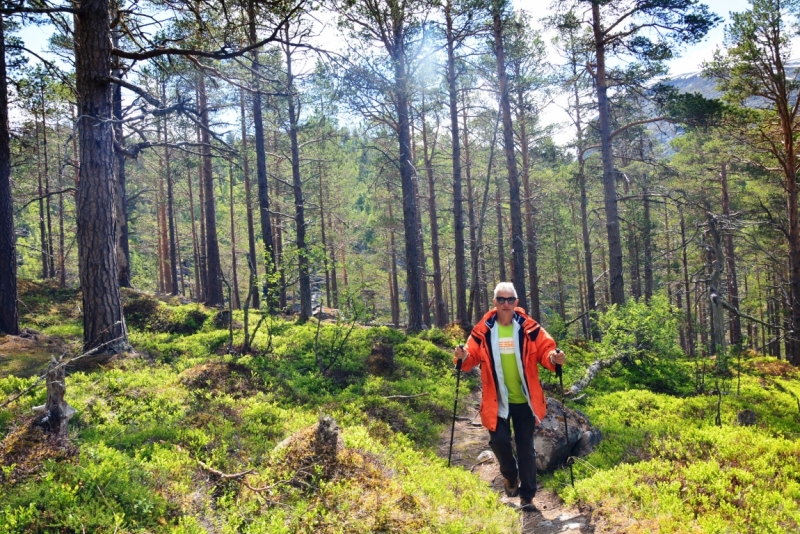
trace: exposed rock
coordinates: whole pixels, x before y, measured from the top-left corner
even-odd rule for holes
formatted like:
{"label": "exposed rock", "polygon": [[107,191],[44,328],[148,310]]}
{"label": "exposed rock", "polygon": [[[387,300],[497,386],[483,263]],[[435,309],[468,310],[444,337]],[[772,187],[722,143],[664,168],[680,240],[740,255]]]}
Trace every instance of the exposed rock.
{"label": "exposed rock", "polygon": [[737,420],[740,426],[755,426],[757,423],[757,414],[752,410],[746,409],[738,412],[737,416]]}
{"label": "exposed rock", "polygon": [[568,458],[573,456],[582,457],[588,455],[602,439],[602,434],[597,428],[593,427],[587,417],[579,411],[567,408],[567,426],[569,434],[569,440],[565,435],[564,410],[560,402],[551,398],[547,398],[547,415],[537,428],[534,438],[536,453],[537,469],[541,471],[550,471],[564,464]]}

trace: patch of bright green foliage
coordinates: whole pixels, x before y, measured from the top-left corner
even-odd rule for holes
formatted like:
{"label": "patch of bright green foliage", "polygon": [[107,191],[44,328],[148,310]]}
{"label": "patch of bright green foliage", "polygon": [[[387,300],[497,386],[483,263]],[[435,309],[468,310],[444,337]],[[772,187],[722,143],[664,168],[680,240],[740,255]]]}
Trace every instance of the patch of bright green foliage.
{"label": "patch of bright green foliage", "polygon": [[[636,532],[796,532],[800,526],[800,408],[797,400],[799,371],[784,362],[747,353],[738,358],[728,355],[726,373],[714,374],[715,359],[704,362],[685,358],[677,345],[677,326],[666,300],[658,297],[649,305],[633,302],[621,309],[612,308],[600,320],[604,341],[566,351],[573,356],[570,376],[580,376],[584,367],[599,354],[606,358],[622,354],[628,356],[593,381],[579,407],[603,433],[604,439],[593,454],[574,463],[575,486],[571,488],[567,470],[558,471],[548,483],[559,491],[569,504],[581,503],[590,505],[612,530]],[[758,424],[752,427],[739,426],[736,415],[745,408],[756,412]],[[707,375],[702,383],[694,379],[699,369]],[[715,425],[718,402],[721,426]]]}
{"label": "patch of bright green foliage", "polygon": [[[71,461],[48,461],[33,475],[10,484],[0,473],[0,532],[68,531],[73,532],[205,532],[212,526],[218,532],[508,532],[518,528],[518,515],[502,504],[492,490],[464,469],[447,467],[435,454],[435,445],[452,408],[454,391],[449,335],[434,330],[424,334],[444,347],[388,329],[355,327],[343,343],[349,324],[297,324],[276,318],[266,320],[256,336],[252,354],[228,354],[228,329],[216,329],[211,318],[193,326],[191,335],[173,325],[194,320],[197,307],[147,303],[150,314],[142,313],[131,329],[130,338],[138,353],[108,368],[89,373],[76,372],[68,377],[67,399],[78,411],[71,423],[72,440],[81,450]],[[275,446],[288,436],[316,422],[320,413],[331,414],[342,428],[345,447],[356,451],[354,458],[373,466],[373,484],[354,475],[331,479],[313,473],[301,483],[285,483],[288,476]],[[44,390],[40,386],[0,412],[0,430],[4,435],[27,416],[31,407],[44,402]],[[387,373],[368,373],[367,362],[374,342],[394,345],[394,368]],[[252,487],[273,487],[260,493],[248,490],[241,480],[217,478],[200,463],[227,474],[253,470],[245,479]],[[32,379],[0,378],[2,399],[29,386]],[[242,345],[241,328],[234,335],[233,347]],[[241,311],[234,313],[234,321],[244,321]],[[413,395],[420,397],[387,399],[394,395]],[[251,332],[259,315],[251,314]]]}

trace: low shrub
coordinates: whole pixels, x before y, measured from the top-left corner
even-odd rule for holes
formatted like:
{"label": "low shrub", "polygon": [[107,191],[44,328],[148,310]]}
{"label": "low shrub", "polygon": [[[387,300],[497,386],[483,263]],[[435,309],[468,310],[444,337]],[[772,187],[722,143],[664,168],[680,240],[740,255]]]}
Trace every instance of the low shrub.
{"label": "low shrub", "polygon": [[146,294],[137,294],[134,298],[130,298],[123,306],[123,311],[128,326],[137,330],[158,333],[189,335],[197,333],[211,314],[197,304],[169,306]]}

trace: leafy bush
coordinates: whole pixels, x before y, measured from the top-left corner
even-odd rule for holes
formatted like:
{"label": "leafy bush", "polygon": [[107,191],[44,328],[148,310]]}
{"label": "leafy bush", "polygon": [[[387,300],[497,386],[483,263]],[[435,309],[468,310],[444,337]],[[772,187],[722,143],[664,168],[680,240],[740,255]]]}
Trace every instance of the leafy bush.
{"label": "leafy bush", "polygon": [[598,323],[602,334],[602,341],[591,345],[598,358],[606,360],[620,357],[623,367],[624,382],[633,387],[643,387],[660,392],[679,394],[686,394],[692,391],[689,368],[678,360],[683,354],[678,343],[677,319],[679,312],[672,307],[663,295],[656,295],[648,302],[629,300],[623,307],[611,306],[606,313],[600,315]]}

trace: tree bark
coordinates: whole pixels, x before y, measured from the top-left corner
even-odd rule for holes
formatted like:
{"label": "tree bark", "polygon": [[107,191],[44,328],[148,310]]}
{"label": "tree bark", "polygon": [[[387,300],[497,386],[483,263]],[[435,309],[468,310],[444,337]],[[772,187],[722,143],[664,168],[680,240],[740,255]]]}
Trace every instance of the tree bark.
{"label": "tree bark", "polygon": [[453,204],[455,251],[456,299],[455,320],[464,327],[468,326],[470,319],[467,311],[466,294],[467,289],[462,190],[462,176],[456,83],[453,22],[452,13],[452,1],[448,0],[445,5],[447,52],[447,74],[452,152],[453,178]]}
{"label": "tree bark", "polygon": [[409,317],[407,328],[408,332],[413,333],[421,331],[424,327],[423,318],[422,281],[417,220],[417,204],[414,192],[411,146],[410,125],[408,100],[409,94],[404,43],[398,27],[393,44],[393,52],[395,95],[395,106],[398,119],[399,157],[401,180],[404,231],[405,235],[407,284],[409,293],[407,302]]}
{"label": "tree bark", "polygon": [[399,328],[400,320],[399,287],[397,273],[397,258],[395,238],[393,210],[392,211],[393,199],[391,189],[389,182],[387,180],[387,186],[389,194],[388,211],[390,225],[390,256],[391,266],[390,279],[392,290],[392,301],[391,305],[392,321],[395,328]]}
{"label": "tree bark", "polygon": [[[525,97],[522,84],[518,85],[518,110],[521,154],[522,158],[522,174],[525,199],[525,215],[528,273],[531,301],[528,313],[537,321],[541,321],[539,290],[538,256],[537,249],[537,237],[535,217],[536,212],[534,202],[533,193],[530,183],[530,164],[529,141],[527,131],[527,118]],[[519,69],[518,61],[515,68]],[[519,70],[516,76],[520,77]]]}
{"label": "tree bark", "polygon": [[[728,301],[730,305],[737,309],[739,308],[738,286],[737,281],[733,239],[733,235],[732,231],[727,231],[725,237],[725,247],[727,274]],[[721,177],[723,213],[726,219],[730,222],[730,203],[728,191],[727,163],[723,163],[721,167],[720,179]],[[729,329],[730,327],[730,343],[735,346],[741,344],[742,338],[741,318],[733,313],[730,317]]]}
{"label": "tree bark", "polygon": [[606,72],[604,34],[600,18],[600,3],[592,2],[593,26],[597,67],[595,76],[601,144],[605,210],[606,208],[606,223],[608,239],[609,279],[611,303],[621,305],[625,303],[623,268],[623,257],[619,223],[619,219],[616,186],[616,174],[612,149],[610,106],[607,94],[608,90]]}
{"label": "tree bark", "polygon": [[[174,200],[173,181],[171,173],[171,155],[169,147],[165,146],[165,178],[167,189],[167,199],[166,212],[168,231],[168,245],[169,269],[171,284],[171,295],[176,296],[178,293],[179,280],[178,282],[178,261],[174,209]],[[165,116],[164,133],[164,139],[165,145],[168,141],[168,124]]]}
{"label": "tree bark", "polygon": [[326,288],[326,305],[330,308],[332,304],[331,292],[330,259],[328,252],[328,242],[326,234],[326,215],[324,207],[324,190],[322,166],[322,162],[318,162],[319,194],[320,232],[321,230],[321,242],[323,254],[323,264],[325,272]]}
{"label": "tree bark", "polygon": [[16,270],[17,264],[13,212],[13,203],[10,180],[11,166],[6,63],[5,58],[4,20],[0,14],[0,331],[16,336],[19,332]]}
{"label": "tree bark", "polygon": [[37,120],[35,123],[36,131],[37,174],[38,180],[38,192],[39,226],[42,280],[45,280],[50,277],[49,269],[47,245],[47,241],[44,205],[45,194],[43,186],[43,179],[41,149],[41,144],[39,132],[39,124]]}
{"label": "tree bark", "polygon": [[100,355],[108,355],[120,352],[129,348],[117,276],[116,236],[117,226],[115,207],[117,192],[113,170],[114,149],[113,145],[111,85],[106,80],[111,69],[111,43],[108,0],[81,0],[75,19],[75,71],[79,118],[78,133],[80,148],[80,168],[76,199],[77,238],[84,319],[84,349],[97,348]]}
{"label": "tree bark", "polygon": [[[295,203],[295,220],[296,232],[295,236],[298,256],[298,279],[300,298],[300,310],[299,319],[302,323],[311,317],[311,290],[309,268],[309,253],[306,243],[306,225],[304,211],[305,210],[300,169],[299,147],[297,137],[297,120],[294,97],[294,79],[292,69],[292,60],[289,45],[285,45],[285,51],[287,70],[288,111],[289,117],[289,133],[291,146],[292,186]],[[287,26],[285,33],[286,40],[289,41],[289,31]]]}
{"label": "tree bark", "polygon": [[652,248],[652,228],[649,191],[646,187],[643,192],[644,214],[643,245],[644,251],[644,294],[645,302],[649,302],[652,298],[654,287]]}
{"label": "tree bark", "polygon": [[425,104],[423,95],[422,105],[423,109],[421,115],[423,147],[425,165],[428,183],[428,194],[429,216],[431,236],[431,248],[433,264],[434,308],[435,325],[439,328],[444,328],[448,322],[448,316],[446,304],[443,295],[441,264],[439,249],[438,223],[435,192],[435,185],[432,160],[432,155],[429,151],[428,134],[424,108]]}
{"label": "tree bark", "polygon": [[210,125],[205,80],[205,76],[199,72],[199,98],[198,103],[200,110],[200,121],[203,127],[201,131],[201,147],[202,155],[206,237],[207,267],[207,284],[204,302],[211,306],[219,306],[224,304],[224,297],[222,287],[222,274],[216,222],[216,214],[214,192],[210,137],[209,132]]}
{"label": "tree bark", "polygon": [[[257,279],[259,263],[256,249],[254,223],[252,206],[253,204],[250,180],[249,160],[247,127],[246,120],[245,92],[242,88],[240,92],[240,104],[242,135],[242,150],[241,157],[244,176],[246,209],[248,238],[248,246],[250,261],[254,270],[254,280]],[[254,284],[251,295],[252,306],[257,309],[260,308],[260,294],[258,290],[257,284]]]}
{"label": "tree bark", "polygon": [[471,164],[467,118],[466,101],[462,107],[465,163],[465,167],[467,187],[467,198],[470,244],[471,285],[467,314],[468,319],[474,324],[480,319],[480,305],[477,299],[477,295],[479,288],[479,270],[478,253],[477,230],[477,222],[475,218],[475,201],[471,175]]}
{"label": "tree bark", "polygon": [[499,281],[508,281],[508,278],[506,270],[506,264],[505,253],[503,213],[502,213],[500,180],[499,175],[495,174],[495,208],[497,224],[497,258],[499,270]]}
{"label": "tree bark", "polygon": [[48,270],[48,279],[55,276],[54,250],[52,228],[52,212],[50,202],[49,173],[48,139],[47,132],[47,116],[45,102],[44,88],[42,84],[40,87],[41,107],[42,121],[42,138],[44,190],[45,196],[46,231],[47,239],[46,245]]}
{"label": "tree bark", "polygon": [[519,179],[514,144],[514,137],[511,117],[503,38],[503,22],[501,16],[501,10],[502,0],[492,0],[494,45],[497,64],[497,68],[503,126],[504,144],[510,189],[511,237],[512,271],[513,281],[519,300],[519,306],[524,309],[528,309],[525,285],[525,240],[523,235],[522,224]]}
{"label": "tree bark", "polygon": [[231,270],[232,285],[231,304],[230,302],[231,309],[241,309],[238,281],[237,267],[235,226],[234,221],[234,184],[233,161],[231,158],[229,161],[229,198],[231,249],[231,259],[232,263]]}
{"label": "tree bark", "polygon": [[683,210],[683,205],[679,203],[679,210],[681,237],[682,260],[684,280],[684,292],[686,303],[686,338],[689,355],[695,357],[695,338],[693,326],[691,296],[691,290],[689,280],[686,234],[685,229],[685,222]]}
{"label": "tree bark", "polygon": [[[126,157],[124,153],[118,151],[115,155],[115,172],[117,192],[117,200],[115,207],[118,221],[117,242],[117,250],[118,272],[117,276],[119,287],[131,287],[130,254],[128,224],[126,170]],[[120,145],[124,144],[124,138],[121,86],[113,83],[113,114],[115,121],[113,129],[116,140]],[[113,58],[113,75],[120,79],[123,75],[119,58]],[[116,48],[119,44],[119,31],[115,29],[112,33],[112,43]]]}
{"label": "tree bark", "polygon": [[200,265],[200,254],[195,211],[193,190],[191,174],[191,168],[187,163],[187,177],[190,207],[192,238],[193,255],[194,261],[194,298],[199,301],[202,293]]}
{"label": "tree bark", "polygon": [[[252,53],[253,93],[253,116],[257,171],[258,196],[262,238],[266,253],[266,272],[264,285],[267,289],[267,307],[271,310],[275,305],[270,286],[274,283],[271,277],[276,273],[277,267],[273,239],[267,171],[264,126],[262,116],[262,96],[260,88],[260,64],[258,51],[254,49]],[[249,41],[251,46],[257,42],[255,22],[255,0],[248,0]]]}

